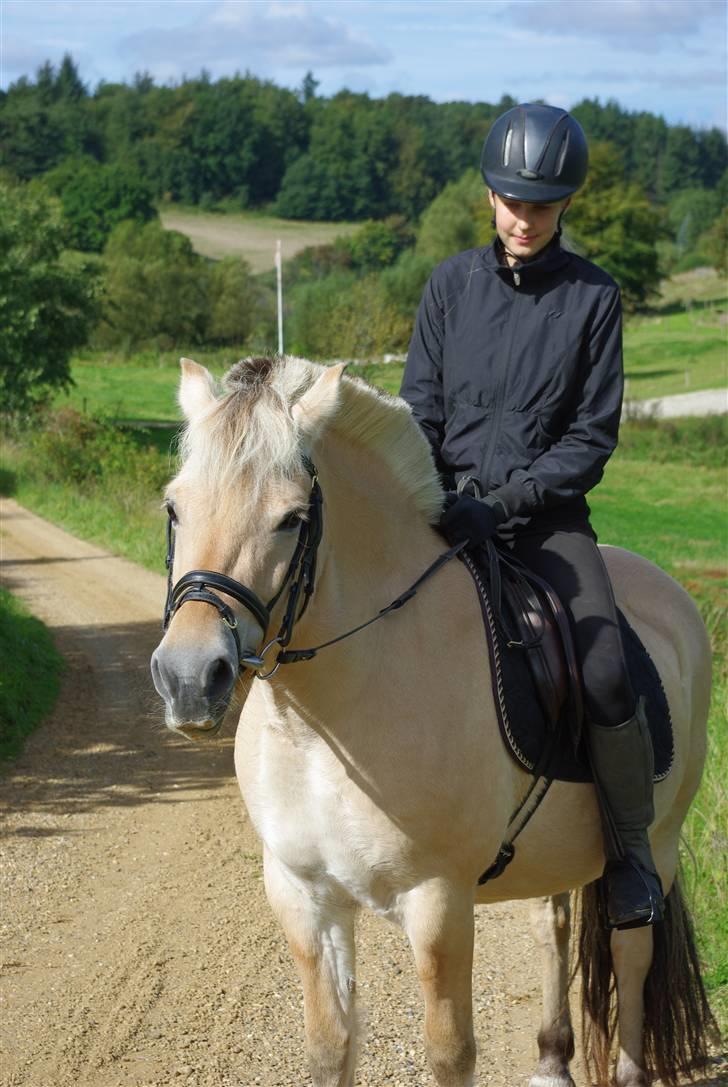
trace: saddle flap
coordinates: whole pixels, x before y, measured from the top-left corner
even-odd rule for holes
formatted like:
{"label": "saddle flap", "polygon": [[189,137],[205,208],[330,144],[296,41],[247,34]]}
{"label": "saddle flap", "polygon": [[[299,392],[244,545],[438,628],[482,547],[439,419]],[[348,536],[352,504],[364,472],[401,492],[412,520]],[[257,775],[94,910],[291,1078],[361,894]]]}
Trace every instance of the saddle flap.
{"label": "saddle flap", "polygon": [[505,644],[508,649],[525,651],[542,709],[550,725],[555,728],[559,721],[568,696],[569,676],[564,648],[557,624],[550,614],[548,600],[538,587],[520,575],[514,575],[507,567],[502,573],[502,602],[507,609],[510,622],[510,636]]}

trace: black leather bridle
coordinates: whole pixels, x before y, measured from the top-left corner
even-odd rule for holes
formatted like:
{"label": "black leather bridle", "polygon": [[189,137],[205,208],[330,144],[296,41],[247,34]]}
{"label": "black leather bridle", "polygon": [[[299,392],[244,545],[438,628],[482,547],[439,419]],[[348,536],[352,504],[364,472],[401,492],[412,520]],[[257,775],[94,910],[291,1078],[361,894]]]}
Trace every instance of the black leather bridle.
{"label": "black leather bridle", "polygon": [[[307,520],[302,520],[295,550],[279,590],[266,605],[253,590],[224,574],[207,570],[192,570],[173,583],[172,578],[175,538],[173,517],[170,511],[167,526],[167,552],[165,562],[168,573],[167,594],[162,628],[166,631],[172,619],[181,606],[190,601],[204,602],[215,607],[233,635],[241,667],[254,667],[261,678],[268,678],[281,662],[277,660],[271,673],[264,674],[259,671],[264,665],[265,654],[274,646],[285,647],[289,643],[295,623],[304,614],[314,590],[318,547],[323,533],[323,500],[315,466],[307,459],[303,462],[311,477],[311,484]],[[278,635],[265,645],[259,656],[240,644],[237,618],[232,608],[216,594],[221,591],[242,605],[253,617],[266,635],[270,624],[271,612],[289,585],[285,614]]]}
{"label": "black leather bridle", "polygon": [[[253,669],[259,679],[269,679],[281,665],[313,659],[319,651],[349,637],[401,607],[414,597],[421,585],[465,548],[467,541],[457,544],[439,556],[412,585],[374,616],[341,635],[314,647],[287,650],[295,623],[302,617],[314,592],[318,548],[323,534],[323,499],[316,469],[312,462],[305,457],[304,464],[311,477],[308,518],[301,522],[297,544],[281,586],[273,598],[266,604],[248,587],[224,574],[206,570],[193,570],[182,576],[175,584],[172,580],[175,536],[171,511],[167,525],[167,551],[165,563],[168,572],[167,593],[162,627],[166,631],[172,619],[181,606],[190,601],[202,602],[217,608],[223,622],[231,629],[235,641],[240,667]],[[232,609],[217,593],[221,592],[237,601],[254,617],[266,635],[270,624],[271,612],[288,585],[288,595],[283,620],[277,636],[265,643],[258,654],[240,645],[237,617]],[[267,654],[277,646],[279,651],[271,667],[265,672]]]}

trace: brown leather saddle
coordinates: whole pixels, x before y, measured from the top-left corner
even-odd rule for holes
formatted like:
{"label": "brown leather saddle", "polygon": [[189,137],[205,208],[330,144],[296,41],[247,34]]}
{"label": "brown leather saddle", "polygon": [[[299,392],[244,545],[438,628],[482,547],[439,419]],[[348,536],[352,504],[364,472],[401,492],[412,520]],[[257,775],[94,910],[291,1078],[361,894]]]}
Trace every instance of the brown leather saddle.
{"label": "brown leather saddle", "polygon": [[506,648],[522,650],[529,666],[537,697],[548,726],[555,728],[566,717],[575,748],[580,740],[584,714],[582,678],[568,616],[560,599],[549,584],[513,557],[505,554],[491,543],[487,548],[490,573],[491,602],[504,634]]}

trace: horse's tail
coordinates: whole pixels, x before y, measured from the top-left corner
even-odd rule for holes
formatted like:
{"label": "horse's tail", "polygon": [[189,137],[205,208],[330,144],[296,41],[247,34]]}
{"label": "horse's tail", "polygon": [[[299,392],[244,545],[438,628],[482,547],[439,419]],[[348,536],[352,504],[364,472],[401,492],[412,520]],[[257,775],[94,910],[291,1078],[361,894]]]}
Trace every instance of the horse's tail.
{"label": "horse's tail", "polygon": [[[692,924],[677,877],[665,901],[665,920],[654,927],[654,952],[644,991],[644,1062],[667,1087],[678,1087],[679,1079],[705,1069],[708,1058],[707,1048],[710,1037],[717,1035],[717,1028],[703,986]],[[610,934],[603,922],[603,899],[598,880],[581,890],[581,919],[577,953],[582,982],[582,1015],[584,1055],[590,1073],[598,1084],[610,1083],[610,1057],[615,1036],[617,1012],[614,980],[611,969]]]}

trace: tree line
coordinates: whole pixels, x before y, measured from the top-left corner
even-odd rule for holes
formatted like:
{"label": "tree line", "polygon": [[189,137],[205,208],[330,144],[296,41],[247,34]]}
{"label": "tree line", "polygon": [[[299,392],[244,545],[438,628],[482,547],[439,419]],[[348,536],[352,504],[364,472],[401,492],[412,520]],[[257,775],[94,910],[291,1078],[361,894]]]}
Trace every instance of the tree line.
{"label": "tree line", "polygon": [[[84,345],[125,351],[212,346],[247,352],[273,350],[276,342],[274,273],[256,276],[241,258],[211,261],[196,253],[187,237],[161,228],[157,207],[172,198],[216,209],[263,206],[291,218],[360,220],[356,234],[303,252],[286,264],[286,348],[292,352],[318,358],[371,356],[406,349],[421,291],[435,264],[456,251],[487,244],[492,238],[491,216],[477,162],[491,120],[515,102],[435,104],[426,98],[394,95],[378,100],[344,91],[328,99],[318,97],[310,74],[296,93],[247,75],[213,82],[205,76],[163,88],[141,75],[131,84],[102,84],[90,94],[69,56],[56,68],[46,63],[33,81],[19,80],[0,99],[0,411],[25,414],[70,379],[70,353]],[[628,114],[615,104],[585,101],[574,108],[590,139],[590,175],[565,217],[565,243],[606,269],[619,282],[627,309],[643,306],[665,274],[707,264],[726,272],[728,181],[725,135],[670,125],[650,114]]]}
{"label": "tree line", "polygon": [[[70,54],[57,67],[46,61],[33,78],[21,78],[0,94],[0,167],[24,182],[56,170],[70,160],[122,169],[140,178],[153,201],[170,200],[209,208],[223,202],[241,208],[268,206],[284,217],[326,220],[380,218],[394,214],[416,219],[446,184],[477,163],[482,143],[493,120],[516,102],[506,94],[498,103],[434,102],[427,97],[392,94],[380,99],[344,90],[330,97],[318,96],[316,79],[309,73],[296,91],[247,74],[212,81],[206,73],[173,85],[157,85],[148,74],[138,74],[130,84],[101,82],[93,91],[85,85]],[[698,130],[682,125],[670,125],[650,112],[627,112],[615,102],[585,99],[571,108],[591,142],[607,140],[619,151],[625,183],[639,185],[653,203],[666,204],[679,192],[691,189],[716,191],[728,163],[725,134],[717,128]]]}

